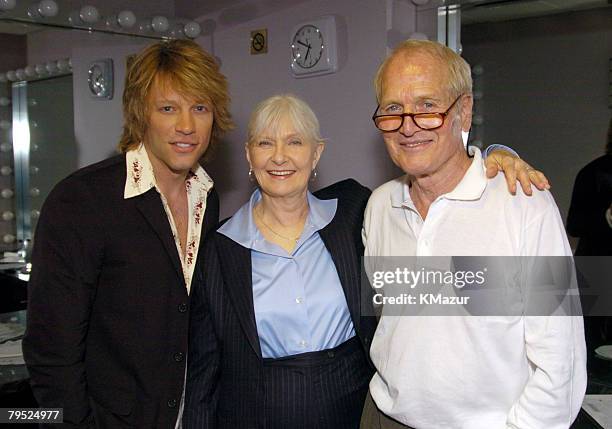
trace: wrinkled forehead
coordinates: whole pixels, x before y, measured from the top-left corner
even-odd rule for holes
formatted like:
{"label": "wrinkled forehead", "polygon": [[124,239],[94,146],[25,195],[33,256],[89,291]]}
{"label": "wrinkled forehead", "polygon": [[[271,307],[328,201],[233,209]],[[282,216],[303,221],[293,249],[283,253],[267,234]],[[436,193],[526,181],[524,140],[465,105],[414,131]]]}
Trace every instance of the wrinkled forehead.
{"label": "wrinkled forehead", "polygon": [[387,64],[381,79],[382,98],[388,97],[390,92],[408,92],[422,88],[436,92],[441,96],[450,95],[450,83],[449,81],[450,73],[448,65],[438,57],[426,52],[415,51],[415,52],[398,53]]}

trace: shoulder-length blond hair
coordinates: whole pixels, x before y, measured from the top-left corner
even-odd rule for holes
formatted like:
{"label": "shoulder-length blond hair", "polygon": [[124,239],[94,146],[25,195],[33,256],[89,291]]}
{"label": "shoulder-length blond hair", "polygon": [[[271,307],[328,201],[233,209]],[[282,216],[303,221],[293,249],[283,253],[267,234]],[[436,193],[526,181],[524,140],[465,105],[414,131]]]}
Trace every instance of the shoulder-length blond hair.
{"label": "shoulder-length blond hair", "polygon": [[207,102],[212,106],[214,118],[210,146],[214,145],[223,133],[231,129],[233,125],[229,111],[230,98],[228,92],[227,78],[219,71],[219,67],[214,57],[206,52],[195,41],[182,40],[161,41],[148,46],[130,62],[126,75],[123,99],[124,127],[118,147],[121,152],[126,152],[138,146],[143,139],[148,123],[148,95],[155,80],[159,80],[184,96]]}

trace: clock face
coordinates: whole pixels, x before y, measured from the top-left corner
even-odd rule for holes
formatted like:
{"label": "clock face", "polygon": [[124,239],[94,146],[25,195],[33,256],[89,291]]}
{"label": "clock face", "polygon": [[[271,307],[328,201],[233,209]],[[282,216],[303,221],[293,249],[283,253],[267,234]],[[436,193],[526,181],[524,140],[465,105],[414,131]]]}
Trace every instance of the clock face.
{"label": "clock face", "polygon": [[305,25],[298,29],[293,38],[292,43],[292,49],[293,59],[296,64],[305,69],[309,69],[315,66],[319,61],[323,55],[324,45],[323,36],[319,28],[312,25]]}

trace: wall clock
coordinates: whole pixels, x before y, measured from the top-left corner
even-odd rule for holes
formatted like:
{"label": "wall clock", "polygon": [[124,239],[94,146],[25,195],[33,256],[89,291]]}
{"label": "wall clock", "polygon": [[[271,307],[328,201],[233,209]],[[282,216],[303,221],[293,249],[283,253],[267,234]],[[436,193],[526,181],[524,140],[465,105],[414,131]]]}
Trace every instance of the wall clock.
{"label": "wall clock", "polygon": [[298,78],[307,77],[336,72],[338,67],[337,52],[337,34],[335,17],[330,15],[304,22],[294,27],[291,40],[291,69],[294,76]]}
{"label": "wall clock", "polygon": [[98,99],[112,99],[113,93],[113,66],[112,59],[106,59],[104,60],[99,60],[91,63],[88,69],[88,85],[91,97]]}

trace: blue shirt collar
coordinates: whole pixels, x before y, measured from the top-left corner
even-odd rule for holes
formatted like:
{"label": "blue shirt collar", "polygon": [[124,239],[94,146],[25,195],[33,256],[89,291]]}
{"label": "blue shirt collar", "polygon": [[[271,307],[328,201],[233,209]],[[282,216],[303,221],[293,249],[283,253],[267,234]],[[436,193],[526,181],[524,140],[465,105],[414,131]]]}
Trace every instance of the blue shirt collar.
{"label": "blue shirt collar", "polygon": [[[245,204],[224,224],[217,231],[226,236],[246,248],[253,250],[285,257],[290,256],[282,249],[278,246],[265,240],[263,236],[255,224],[252,214],[253,207],[261,200],[261,191],[257,188],[252,194],[249,201]],[[338,199],[322,200],[317,198],[308,191],[307,196],[309,207],[309,211],[302,234],[292,254],[296,253],[304,242],[305,242],[314,234],[328,225],[333,219],[336,214]]]}

